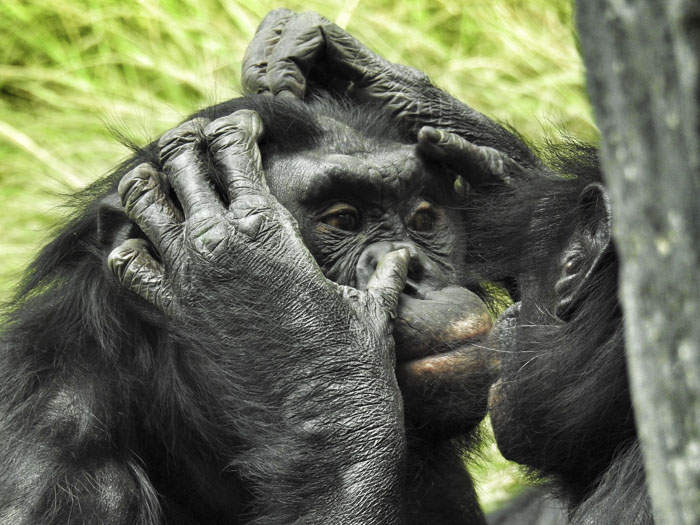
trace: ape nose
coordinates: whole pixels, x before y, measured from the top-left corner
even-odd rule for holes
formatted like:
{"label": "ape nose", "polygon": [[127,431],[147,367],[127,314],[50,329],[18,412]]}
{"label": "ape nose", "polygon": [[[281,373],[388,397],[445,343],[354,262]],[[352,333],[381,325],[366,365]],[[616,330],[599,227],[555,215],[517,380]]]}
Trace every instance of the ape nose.
{"label": "ape nose", "polygon": [[389,252],[403,248],[408,249],[410,257],[408,277],[404,293],[414,296],[421,297],[425,291],[439,289],[439,273],[437,265],[431,260],[412,242],[394,242],[384,241],[371,244],[364,249],[356,267],[356,287],[361,290],[365,290],[371,276],[374,272],[380,260]]}

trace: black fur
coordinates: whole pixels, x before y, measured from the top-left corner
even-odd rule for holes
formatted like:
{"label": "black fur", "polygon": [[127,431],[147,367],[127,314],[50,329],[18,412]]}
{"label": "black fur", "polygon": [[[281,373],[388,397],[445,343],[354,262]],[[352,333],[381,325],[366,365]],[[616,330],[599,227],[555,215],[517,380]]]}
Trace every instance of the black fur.
{"label": "black fur", "polygon": [[520,310],[507,312],[495,332],[502,355],[502,379],[491,402],[491,417],[499,447],[506,457],[529,467],[535,475],[551,479],[559,495],[569,504],[572,524],[653,524],[628,385],[621,311],[618,296],[618,259],[612,243],[604,251],[570,305],[558,310],[561,298],[553,288],[562,271],[562,257],[579,231],[592,231],[598,226],[581,222],[586,215],[579,207],[579,197],[588,185],[602,183],[595,149],[577,143],[549,148],[545,155],[553,171],[545,175],[527,172],[507,186],[487,188],[480,194],[475,192],[468,207],[471,248],[477,256],[475,263],[493,280],[514,276],[519,288]]}
{"label": "black fur", "polygon": [[[250,406],[241,399],[239,387],[265,389],[265,385],[246,385],[246,370],[224,371],[208,363],[209,356],[199,348],[219,344],[216,333],[203,338],[183,330],[178,331],[148,305],[121,289],[106,269],[106,255],[127,236],[143,235],[120,214],[118,206],[108,206],[123,175],[144,161],[158,167],[158,146],[154,143],[136,151],[132,158],[73,198],[74,214],[32,263],[5,319],[0,352],[0,441],[5,449],[0,456],[0,524],[66,523],[249,523],[264,515],[265,523],[294,522],[294,510],[308,493],[291,491],[299,461],[319,473],[334,463],[322,447],[301,450],[290,436],[288,443],[251,454],[240,444],[239,437],[253,435],[264,445],[266,435],[286,430],[264,406]],[[463,466],[460,443],[426,441],[421,437],[410,444],[406,480],[408,522],[483,523],[470,479]],[[233,100],[207,109],[196,115],[214,119],[244,108],[257,110],[265,124],[263,158],[313,148],[324,132],[305,104],[260,96]],[[371,140],[407,143],[416,140],[378,112],[329,101],[316,101],[311,112],[340,120]],[[257,331],[275,332],[274,319],[253,327],[241,327],[239,345],[254,344]],[[267,500],[291,508],[289,516],[266,515]],[[214,311],[223,323],[235,322],[235,315]],[[250,366],[264,366],[264,356]],[[288,344],[293,350],[294,340],[290,334]]]}

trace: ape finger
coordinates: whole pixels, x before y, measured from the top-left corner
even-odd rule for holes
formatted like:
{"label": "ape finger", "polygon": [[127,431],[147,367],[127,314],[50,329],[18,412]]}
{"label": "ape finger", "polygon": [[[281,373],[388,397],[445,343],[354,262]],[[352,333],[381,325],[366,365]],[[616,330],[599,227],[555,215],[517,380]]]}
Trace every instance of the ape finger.
{"label": "ape finger", "polygon": [[[388,79],[387,72],[397,67],[401,69],[403,80],[411,80],[414,69],[403,66],[398,66],[389,62],[375,53],[340,27],[332,23],[327,23],[323,28],[326,45],[326,56],[329,64],[337,74],[347,80],[355,82],[360,88]],[[394,94],[401,91],[401,86],[390,89]],[[387,82],[387,87],[391,84]]]}
{"label": "ape finger", "polygon": [[164,278],[164,267],[151,254],[147,241],[140,239],[128,239],[114,249],[109,255],[107,261],[109,269],[123,287],[136,294],[165,313],[170,313],[173,305],[173,294],[167,282]]}
{"label": "ape finger", "polygon": [[269,57],[267,67],[267,80],[270,90],[275,94],[286,92],[290,93],[303,99],[306,89],[306,78],[311,67],[319,61],[325,50],[326,42],[322,27],[328,25],[329,21],[314,12],[306,12],[297,15],[290,19],[272,52]]}
{"label": "ape finger", "polygon": [[[268,83],[273,93],[289,92],[299,97],[303,97],[306,87],[306,78],[311,67],[323,60],[325,69],[343,80],[355,82],[360,89],[382,82],[382,92],[371,94],[379,97],[386,96],[384,87],[391,86],[387,72],[395,66],[373,52],[341,28],[314,12],[307,12],[296,16],[286,26],[278,44],[270,55],[267,68]],[[400,85],[398,89],[388,89],[393,92],[400,90]],[[407,74],[408,79],[413,76]]]}
{"label": "ape finger", "polygon": [[418,140],[419,150],[432,160],[444,163],[473,186],[500,185],[508,182],[509,178],[516,172],[522,171],[521,167],[507,155],[493,148],[486,146],[478,146],[468,141],[456,134],[428,126],[423,126],[418,133]]}
{"label": "ape finger", "polygon": [[161,186],[161,175],[151,165],[143,163],[126,174],[119,183],[118,190],[126,215],[138,225],[162,255],[166,256],[172,245],[172,238],[181,232],[182,217],[179,211],[172,204]]}
{"label": "ape finger", "polygon": [[367,292],[375,298],[386,312],[394,319],[400,295],[405,287],[408,274],[408,269],[410,258],[409,250],[403,247],[402,249],[390,252],[380,260],[374,273],[370,278],[367,285]]}
{"label": "ape finger", "polygon": [[242,65],[242,73],[241,78],[244,91],[249,94],[261,93],[270,90],[267,80],[267,71],[268,59],[273,49],[279,41],[282,30],[287,23],[295,14],[287,9],[281,8],[271,12],[263,19],[245,53]]}
{"label": "ape finger", "polygon": [[264,177],[260,152],[258,148],[257,141],[261,139],[263,132],[262,122],[258,114],[249,110],[240,110],[211,122],[204,131],[209,143],[210,150],[217,164],[222,168],[224,181],[232,207],[236,199],[246,198],[251,195],[257,195],[269,193]]}
{"label": "ape finger", "polygon": [[220,214],[223,210],[223,204],[208,179],[206,166],[201,162],[198,146],[204,138],[204,128],[209,121],[200,117],[186,122],[164,134],[159,141],[161,163],[170,183],[175,191],[185,213],[185,218],[189,219],[196,215],[200,217],[210,217]]}
{"label": "ape finger", "polygon": [[[428,77],[413,68],[390,63],[372,51],[341,28],[314,12],[306,12],[289,17],[275,25],[271,22],[268,29],[261,26],[259,41],[249,48],[243,70],[244,84],[249,92],[260,92],[268,89],[275,94],[289,93],[302,99],[306,90],[308,73],[313,66],[322,62],[324,72],[344,81],[354,83],[353,89],[348,91],[359,98],[368,98],[385,101],[399,107],[406,105],[404,96],[399,103],[395,99],[398,94],[406,91],[406,86],[429,85]],[[264,67],[267,75],[261,75]],[[286,13],[275,16],[283,17]],[[281,29],[281,36],[276,36]]]}

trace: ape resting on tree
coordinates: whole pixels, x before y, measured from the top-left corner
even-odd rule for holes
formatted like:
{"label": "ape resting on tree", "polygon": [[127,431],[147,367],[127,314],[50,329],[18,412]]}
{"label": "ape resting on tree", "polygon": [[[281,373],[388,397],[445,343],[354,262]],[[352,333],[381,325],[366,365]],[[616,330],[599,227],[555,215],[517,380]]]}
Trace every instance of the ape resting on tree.
{"label": "ape resting on tree", "polygon": [[490,408],[497,442],[504,455],[553,480],[558,493],[569,503],[574,523],[645,524],[653,522],[627,381],[621,314],[617,293],[618,262],[610,235],[610,211],[594,150],[574,145],[551,152],[551,168],[546,168],[518,141],[503,139],[475,115],[474,111],[433,87],[425,76],[415,70],[387,62],[333,24],[313,13],[297,15],[283,9],[270,13],[259,28],[244,60],[244,87],[253,92],[289,93],[304,98],[307,84],[324,83],[357,99],[377,101],[385,112],[416,131],[423,148],[455,171],[466,201],[468,252],[481,260],[484,277],[514,283],[517,302],[501,319],[489,344],[502,352],[502,377],[491,391]]}
{"label": "ape resting on tree", "polygon": [[[77,198],[76,215],[34,261],[4,328],[0,357],[0,524],[71,523],[151,524],[280,523],[485,523],[462,459],[470,434],[485,414],[488,389],[495,377],[495,361],[481,349],[492,322],[471,266],[452,176],[418,151],[415,134],[369,108],[344,104],[328,97],[307,102],[264,95],[233,100],[207,109],[146,148]],[[504,130],[491,124],[495,142]]]}

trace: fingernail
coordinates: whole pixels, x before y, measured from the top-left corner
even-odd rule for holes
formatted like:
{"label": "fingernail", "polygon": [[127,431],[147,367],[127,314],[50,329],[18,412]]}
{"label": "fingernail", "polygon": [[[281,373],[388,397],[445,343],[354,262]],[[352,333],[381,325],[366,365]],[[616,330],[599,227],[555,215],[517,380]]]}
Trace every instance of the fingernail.
{"label": "fingernail", "polygon": [[436,143],[440,141],[441,136],[440,132],[436,129],[430,126],[424,126],[420,131],[421,137],[433,143]]}
{"label": "fingernail", "polygon": [[460,175],[458,175],[455,180],[453,185],[454,189],[457,195],[464,198],[469,191],[470,187],[467,181]]}

